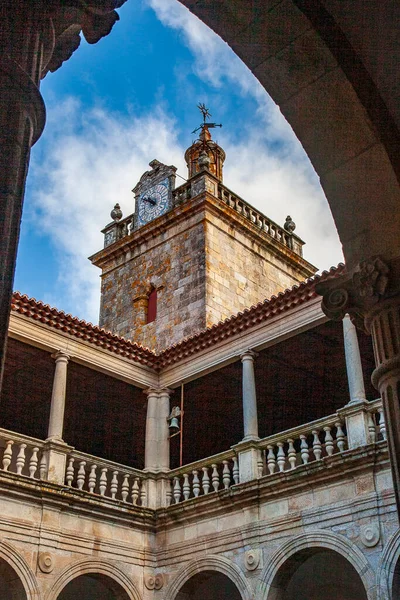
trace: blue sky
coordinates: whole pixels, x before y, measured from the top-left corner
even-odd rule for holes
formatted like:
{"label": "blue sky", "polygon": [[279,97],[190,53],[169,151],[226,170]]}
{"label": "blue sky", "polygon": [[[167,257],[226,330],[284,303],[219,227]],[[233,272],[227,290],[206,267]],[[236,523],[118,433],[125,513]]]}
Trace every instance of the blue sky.
{"label": "blue sky", "polygon": [[79,49],[56,73],[47,75],[41,89],[47,108],[47,124],[44,134],[32,151],[14,288],[87,320],[97,323],[99,303],[99,271],[86,258],[102,247],[101,228],[110,221],[109,213],[116,201],[120,203],[125,216],[134,211],[132,189],[153,158],[176,166],[180,175],[187,177],[183,154],[195,137],[190,133],[201,121],[196,105],[203,101],[210,109],[214,120],[224,124],[215,136],[226,152],[224,183],[281,225],[289,213],[297,224],[296,233],[306,241],[305,258],[324,269],[342,260],[340,246],[328,206],[315,174],[302,148],[277,108],[253,76],[222,40],[175,0],[129,0],[119,11],[121,19],[108,36],[92,47],[83,40]]}

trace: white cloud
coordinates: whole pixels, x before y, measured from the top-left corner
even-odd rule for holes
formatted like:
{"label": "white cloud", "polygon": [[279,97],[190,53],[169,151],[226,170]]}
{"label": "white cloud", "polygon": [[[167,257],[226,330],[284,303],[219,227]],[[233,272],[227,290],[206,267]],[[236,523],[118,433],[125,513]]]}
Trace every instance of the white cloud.
{"label": "white cloud", "polygon": [[116,201],[120,204],[125,216],[133,213],[134,201],[131,190],[147,167],[149,160],[156,158],[168,164],[174,163],[182,169],[183,163],[183,151],[177,144],[172,121],[161,109],[151,111],[151,115],[139,119],[112,115],[99,109],[83,112],[78,102],[70,97],[55,109],[50,110],[45,153],[44,168],[33,164],[31,175],[35,177],[35,190],[31,200],[36,221],[42,232],[50,236],[60,258],[57,294],[44,299],[58,306],[75,305],[77,315],[96,323],[98,319],[99,293],[99,271],[86,259],[89,255],[101,249],[103,244],[103,237],[100,231],[110,220],[109,214]]}

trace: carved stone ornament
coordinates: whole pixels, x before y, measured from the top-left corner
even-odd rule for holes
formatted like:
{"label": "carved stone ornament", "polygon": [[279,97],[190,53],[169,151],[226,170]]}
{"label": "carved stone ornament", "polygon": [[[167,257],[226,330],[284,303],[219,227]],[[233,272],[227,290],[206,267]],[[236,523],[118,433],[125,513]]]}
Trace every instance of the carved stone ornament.
{"label": "carved stone ornament", "polygon": [[159,590],[163,587],[164,583],[164,579],[162,574],[158,574],[156,575],[146,575],[144,579],[144,581],[145,585],[148,590]]}
{"label": "carved stone ornament", "polygon": [[49,573],[53,570],[54,566],[54,560],[52,555],[48,552],[40,552],[38,558],[38,565],[40,569],[43,573]]}
{"label": "carved stone ornament", "polygon": [[377,524],[369,524],[363,526],[360,531],[360,538],[363,544],[367,547],[373,547],[377,545],[380,539],[380,535],[379,528]]}
{"label": "carved stone ornament", "polygon": [[247,570],[252,571],[258,568],[260,561],[260,551],[258,550],[254,550],[254,549],[245,552],[245,565]]}
{"label": "carved stone ornament", "polygon": [[360,263],[352,273],[344,273],[341,277],[321,282],[316,285],[316,292],[323,296],[322,303],[322,310],[331,320],[341,320],[347,312],[356,326],[368,333],[365,317],[379,302],[386,298],[389,286],[389,266],[379,257],[373,257]]}
{"label": "carved stone ornament", "polygon": [[389,267],[378,257],[361,262],[358,268],[360,269],[353,274],[353,283],[355,291],[363,298],[369,298],[383,296],[386,290],[388,282]]}
{"label": "carved stone ornament", "polygon": [[42,73],[43,78],[49,71],[53,72],[59,68],[64,61],[68,60],[80,44],[80,31],[90,45],[96,43],[103,37],[109,34],[112,28],[119,17],[115,10],[123,5],[126,0],[62,0],[51,0],[48,5],[48,15],[51,19],[52,26],[54,30],[55,43],[53,52]]}

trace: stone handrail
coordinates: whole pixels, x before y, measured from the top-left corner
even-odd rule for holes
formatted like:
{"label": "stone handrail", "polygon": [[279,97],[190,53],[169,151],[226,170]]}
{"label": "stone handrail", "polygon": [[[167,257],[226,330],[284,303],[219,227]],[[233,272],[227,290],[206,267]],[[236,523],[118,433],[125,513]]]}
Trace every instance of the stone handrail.
{"label": "stone handrail", "polygon": [[218,454],[203,460],[200,460],[170,471],[168,475],[170,482],[170,488],[167,492],[167,505],[173,503],[177,504],[190,498],[207,495],[218,491],[222,489],[228,489],[233,485],[239,483],[239,469],[237,456],[233,450],[229,450]]}
{"label": "stone handrail", "polygon": [[74,450],[68,454],[65,478],[66,485],[73,488],[127,503],[134,505],[143,506],[147,506],[146,489],[144,482],[147,476],[143,471],[125,466],[108,460],[100,459],[89,454],[79,452]]}
{"label": "stone handrail", "polygon": [[44,479],[46,472],[46,459],[43,452],[44,442],[38,439],[8,431],[4,429],[0,429],[0,470],[9,472],[28,477],[32,479]]}

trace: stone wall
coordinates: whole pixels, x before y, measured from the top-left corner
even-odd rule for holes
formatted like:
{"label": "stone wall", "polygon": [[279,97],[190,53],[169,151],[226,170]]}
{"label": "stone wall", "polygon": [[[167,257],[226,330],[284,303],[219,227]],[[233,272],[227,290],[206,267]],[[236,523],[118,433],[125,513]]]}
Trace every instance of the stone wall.
{"label": "stone wall", "polygon": [[[240,227],[237,222],[229,222],[227,218],[209,211],[206,222],[206,295],[207,327],[262,301],[306,279],[311,273],[304,270],[304,260],[282,246],[278,253],[273,246],[266,243],[252,232],[251,228]],[[225,216],[229,209],[223,212]]]}

